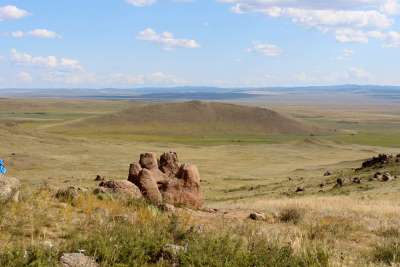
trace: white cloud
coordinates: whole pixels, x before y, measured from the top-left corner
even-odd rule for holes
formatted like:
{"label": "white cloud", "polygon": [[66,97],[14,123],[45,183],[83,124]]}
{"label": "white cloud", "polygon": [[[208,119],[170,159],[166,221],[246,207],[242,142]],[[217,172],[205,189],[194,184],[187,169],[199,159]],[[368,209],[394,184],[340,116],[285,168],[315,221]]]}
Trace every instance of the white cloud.
{"label": "white cloud", "polygon": [[370,81],[372,78],[372,74],[371,74],[367,71],[362,68],[356,67],[351,67],[353,68],[349,68],[348,73],[348,78],[351,79],[359,80]]}
{"label": "white cloud", "polygon": [[32,75],[30,73],[24,72],[19,72],[17,76],[17,80],[24,83],[29,83],[33,81]]}
{"label": "white cloud", "polygon": [[337,60],[344,60],[349,59],[354,55],[354,51],[351,49],[345,49],[343,50],[341,55],[337,57]]}
{"label": "white cloud", "polygon": [[15,38],[20,38],[28,36],[39,38],[51,39],[60,38],[61,38],[61,35],[60,35],[55,32],[45,29],[34,29],[34,30],[27,32],[20,31],[16,31],[11,33],[11,36]]}
{"label": "white cloud", "polygon": [[55,38],[61,38],[61,36],[55,32],[45,29],[36,29],[29,32],[28,35],[35,37],[42,38],[54,39]]}
{"label": "white cloud", "polygon": [[387,14],[392,15],[399,15],[400,13],[400,2],[399,4],[398,0],[387,0],[381,7],[381,11]]}
{"label": "white cloud", "polygon": [[144,41],[146,41],[159,44],[163,46],[164,48],[168,50],[179,47],[184,48],[199,48],[200,46],[195,40],[191,39],[183,39],[175,38],[173,34],[169,32],[164,32],[160,34],[158,33],[154,30],[150,28],[146,28],[146,29],[142,31],[137,35],[137,39]]}
{"label": "white cloud", "polygon": [[65,58],[58,58],[54,56],[33,56],[27,53],[20,53],[15,49],[11,49],[11,60],[15,63],[21,65],[31,66],[44,67],[54,69],[60,69],[72,71],[83,71],[83,68],[77,60]]}
{"label": "white cloud", "polygon": [[257,52],[269,57],[273,57],[280,56],[283,52],[283,50],[279,47],[275,45],[267,43],[262,43],[254,42],[253,45],[253,47],[248,49],[248,52]]}
{"label": "white cloud", "polygon": [[389,47],[388,40],[392,40],[391,44],[395,44],[396,37],[389,37],[390,29],[394,26],[395,20],[392,16],[400,13],[400,5],[398,0],[345,0],[327,1],[305,0],[217,0],[220,2],[231,4],[233,13],[247,13],[254,12],[263,14],[270,17],[281,17],[290,19],[295,23],[319,30],[325,33],[331,33],[335,35],[337,41],[345,43],[351,42],[364,43],[368,43],[371,38],[383,41],[385,42],[385,47]]}
{"label": "white cloud", "polygon": [[0,21],[8,20],[12,20],[19,19],[25,17],[29,15],[29,12],[25,10],[17,8],[16,6],[10,5],[6,5],[8,6],[4,6],[0,7]]}
{"label": "white cloud", "polygon": [[126,1],[128,4],[133,5],[139,7],[149,6],[154,4],[155,2],[156,4],[156,0],[126,0]]}

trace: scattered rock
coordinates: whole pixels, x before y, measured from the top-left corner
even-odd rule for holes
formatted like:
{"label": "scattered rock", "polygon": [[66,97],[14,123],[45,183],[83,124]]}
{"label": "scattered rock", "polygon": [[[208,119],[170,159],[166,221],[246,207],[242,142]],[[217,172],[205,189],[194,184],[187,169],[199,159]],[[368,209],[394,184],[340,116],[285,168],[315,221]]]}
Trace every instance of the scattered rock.
{"label": "scattered rock", "polygon": [[323,188],[325,186],[322,182],[319,186],[321,188]]}
{"label": "scattered rock", "polygon": [[300,186],[298,187],[297,187],[295,192],[297,193],[302,192],[306,191],[305,190],[305,188],[301,186]]}
{"label": "scattered rock", "polygon": [[329,171],[326,171],[324,174],[325,177],[330,176],[333,174]]}
{"label": "scattered rock", "polygon": [[257,212],[253,212],[255,213],[251,213],[249,216],[249,217],[251,220],[262,221],[266,220],[266,218],[264,214]]}
{"label": "scattered rock", "polygon": [[20,189],[21,185],[19,180],[16,178],[0,175],[0,203],[3,204],[9,202],[18,202],[19,200]]}
{"label": "scattered rock", "polygon": [[122,180],[112,180],[108,181],[104,181],[99,184],[99,188],[95,190],[94,194],[103,193],[107,193],[118,194],[124,196],[131,197],[129,198],[139,199],[143,197],[143,196],[141,192],[137,186],[132,183],[128,181]]}
{"label": "scattered rock", "polygon": [[357,177],[354,177],[352,180],[353,183],[356,184],[361,184],[361,179]]}
{"label": "scattered rock", "polygon": [[83,255],[85,254],[79,253],[65,253],[60,257],[60,262],[63,267],[99,267],[99,266],[93,258]]}
{"label": "scattered rock", "polygon": [[165,244],[163,248],[163,252],[169,256],[175,258],[181,253],[185,253],[187,252],[187,248],[185,248],[185,247],[173,244]]}
{"label": "scattered rock", "polygon": [[381,180],[381,181],[385,182],[394,180],[395,179],[394,176],[393,176],[389,173],[387,172],[383,174]]}
{"label": "scattered rock", "polygon": [[335,188],[338,188],[343,186],[344,184],[344,182],[342,178],[338,178],[336,181]]}
{"label": "scattered rock", "polygon": [[385,154],[380,154],[376,157],[374,157],[365,161],[362,163],[362,167],[358,170],[362,169],[374,167],[374,168],[378,168],[383,166],[393,160],[393,156]]}
{"label": "scattered rock", "polygon": [[166,203],[159,205],[159,207],[162,211],[167,212],[172,212],[172,213],[176,211],[175,205],[174,207],[173,205]]}
{"label": "scattered rock", "polygon": [[97,175],[94,181],[104,181],[105,179],[105,178],[99,175]]}
{"label": "scattered rock", "polygon": [[381,179],[382,177],[382,173],[381,172],[377,172],[374,174],[374,178],[377,179]]}

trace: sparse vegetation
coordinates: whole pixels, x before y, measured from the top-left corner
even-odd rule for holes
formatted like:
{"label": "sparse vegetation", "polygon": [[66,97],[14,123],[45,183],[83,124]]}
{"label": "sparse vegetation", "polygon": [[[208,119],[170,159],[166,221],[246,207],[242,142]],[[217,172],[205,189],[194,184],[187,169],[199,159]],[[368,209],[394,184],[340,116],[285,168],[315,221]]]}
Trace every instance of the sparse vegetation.
{"label": "sparse vegetation", "polygon": [[302,209],[298,207],[287,207],[280,211],[279,216],[280,223],[281,222],[286,223],[290,223],[297,224],[301,221],[304,216],[305,211]]}
{"label": "sparse vegetation", "polygon": [[[279,105],[281,113],[300,114],[310,123],[338,130],[313,136],[295,135],[277,135],[251,136],[230,132],[223,136],[211,136],[194,132],[189,136],[161,135],[159,126],[155,125],[151,137],[145,133],[121,134],[126,129],[109,127],[104,135],[80,129],[80,122],[114,115],[140,103],[132,103],[121,101],[40,100],[0,100],[0,156],[5,159],[11,175],[21,179],[23,187],[21,203],[11,203],[0,208],[0,266],[57,266],[62,253],[83,250],[104,266],[169,266],[177,262],[182,266],[376,266],[398,264],[399,210],[398,190],[400,179],[384,182],[372,178],[376,172],[389,173],[393,176],[400,175],[400,165],[395,163],[377,168],[369,168],[356,171],[364,160],[380,153],[397,154],[399,112],[391,112],[389,117],[384,109],[376,113],[359,110],[355,107],[349,111],[336,108],[329,112],[319,107],[309,110],[305,107]],[[192,212],[182,209],[173,216],[144,201],[121,199],[103,194],[96,197],[91,193],[96,184],[93,180],[98,175],[113,179],[126,179],[128,165],[137,154],[146,151],[163,152],[169,149],[177,150],[184,161],[195,163],[200,168],[207,207],[219,209],[218,213]],[[89,189],[87,194],[61,194],[56,198],[56,192],[71,185]],[[268,219],[259,221],[247,220],[249,213],[254,211],[265,214]],[[166,243],[185,248],[174,256],[164,250]],[[333,189],[337,178],[344,178],[342,188]],[[73,127],[76,134],[56,130]],[[384,134],[378,134],[383,125],[389,125]],[[360,177],[361,184],[351,182],[353,177]],[[294,193],[297,187],[306,189],[301,193]],[[322,176],[327,169],[332,175]],[[179,132],[179,127],[168,130]],[[202,131],[200,125],[195,131]]]}

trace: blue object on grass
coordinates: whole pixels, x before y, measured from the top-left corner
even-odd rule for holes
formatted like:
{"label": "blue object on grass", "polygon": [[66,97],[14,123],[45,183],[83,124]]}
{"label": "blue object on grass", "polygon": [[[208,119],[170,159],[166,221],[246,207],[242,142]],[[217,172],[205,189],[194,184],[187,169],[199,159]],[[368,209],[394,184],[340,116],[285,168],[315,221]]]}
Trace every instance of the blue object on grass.
{"label": "blue object on grass", "polygon": [[0,160],[0,174],[4,174],[3,175],[7,173],[7,170],[4,165],[4,161],[2,160]]}

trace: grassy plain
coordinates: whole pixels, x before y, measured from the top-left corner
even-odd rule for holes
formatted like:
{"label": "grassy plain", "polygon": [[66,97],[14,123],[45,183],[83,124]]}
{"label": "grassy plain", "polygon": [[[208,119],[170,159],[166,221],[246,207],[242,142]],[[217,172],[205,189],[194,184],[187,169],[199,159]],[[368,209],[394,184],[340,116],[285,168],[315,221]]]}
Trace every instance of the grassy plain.
{"label": "grassy plain", "polygon": [[[165,137],[156,132],[147,135],[111,133],[101,134],[72,134],[59,130],[107,114],[114,114],[132,106],[144,104],[123,101],[0,99],[0,157],[6,160],[11,176],[20,177],[24,187],[23,201],[3,210],[1,225],[2,246],[10,247],[43,244],[47,239],[56,244],[68,240],[66,250],[84,248],[94,255],[103,255],[105,267],[112,261],[105,247],[100,251],[93,251],[93,243],[73,243],[65,234],[97,233],[93,229],[102,224],[96,214],[100,207],[110,215],[139,214],[145,228],[145,218],[169,224],[171,218],[145,206],[131,206],[115,201],[101,201],[90,196],[84,197],[78,204],[63,206],[51,197],[53,188],[74,185],[94,187],[93,179],[98,174],[114,179],[126,179],[129,162],[135,161],[140,153],[147,151],[161,152],[173,150],[178,152],[182,161],[196,163],[200,168],[207,206],[222,210],[216,214],[186,211],[179,219],[185,221],[183,228],[193,225],[207,225],[210,231],[233,233],[247,228],[243,235],[249,240],[256,235],[266,236],[265,244],[276,245],[278,255],[287,244],[292,251],[285,265],[281,261],[269,266],[382,266],[388,263],[399,264],[400,195],[400,179],[385,183],[367,180],[375,170],[356,173],[353,169],[359,167],[362,160],[380,153],[400,153],[400,105],[301,105],[293,103],[267,106],[287,115],[328,130],[315,135],[287,135],[251,136],[232,133],[225,136],[196,135],[182,136],[178,134]],[[354,176],[366,177],[361,184],[349,184],[340,189],[332,189],[337,178],[349,179]],[[251,210],[266,213],[267,221],[256,223],[245,220]],[[183,265],[208,266],[191,253],[192,262],[187,258],[181,259]],[[189,238],[175,242],[190,244],[199,251],[204,250],[210,240],[204,240],[204,247],[195,247]],[[215,244],[220,244],[219,250],[231,243],[221,235]],[[214,266],[229,266],[229,261],[215,258]],[[165,233],[163,242],[173,242],[172,230]],[[225,251],[227,258],[240,258],[233,249]],[[159,264],[141,257],[136,263]],[[243,256],[255,252],[244,244]],[[399,167],[391,166],[390,172],[400,175]],[[305,192],[295,194],[296,187],[305,187]],[[150,239],[148,251],[157,250]],[[322,175],[328,169],[334,174],[328,177]],[[284,220],[281,215],[286,212],[293,215]],[[161,234],[158,232],[149,232],[147,238]],[[117,225],[116,231],[125,231],[123,226]],[[324,260],[325,252],[329,257],[329,265]],[[263,266],[248,260],[248,265]],[[206,254],[211,259],[217,255]],[[125,258],[125,266],[131,266]]]}

